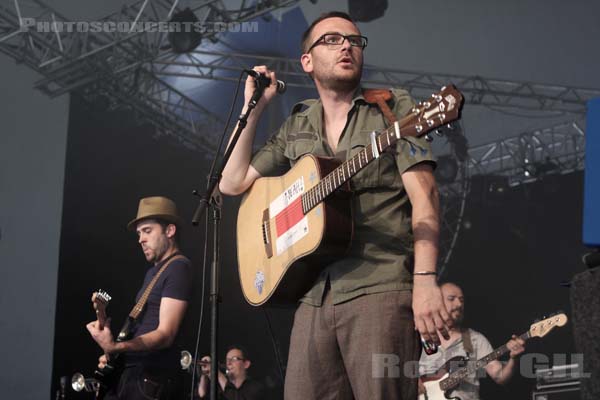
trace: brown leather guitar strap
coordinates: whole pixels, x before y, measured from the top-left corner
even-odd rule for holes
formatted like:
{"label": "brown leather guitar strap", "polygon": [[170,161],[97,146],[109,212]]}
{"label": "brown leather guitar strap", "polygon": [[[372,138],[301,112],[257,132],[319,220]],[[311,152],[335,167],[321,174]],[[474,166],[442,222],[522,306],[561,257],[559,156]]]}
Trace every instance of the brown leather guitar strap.
{"label": "brown leather guitar strap", "polygon": [[137,319],[139,315],[142,311],[154,286],[155,286],[161,274],[165,271],[167,267],[177,260],[185,259],[186,257],[182,255],[176,255],[166,262],[158,271],[145,289],[143,293],[138,301],[129,314],[132,319]]}
{"label": "brown leather guitar strap", "polygon": [[389,124],[392,125],[397,121],[396,117],[389,107],[387,101],[392,100],[392,94],[390,90],[386,89],[363,89],[363,95],[367,103],[372,104],[377,104],[382,113]]}
{"label": "brown leather guitar strap", "polygon": [[469,358],[474,352],[470,331],[467,327],[461,331],[461,332],[463,344],[463,347]]}

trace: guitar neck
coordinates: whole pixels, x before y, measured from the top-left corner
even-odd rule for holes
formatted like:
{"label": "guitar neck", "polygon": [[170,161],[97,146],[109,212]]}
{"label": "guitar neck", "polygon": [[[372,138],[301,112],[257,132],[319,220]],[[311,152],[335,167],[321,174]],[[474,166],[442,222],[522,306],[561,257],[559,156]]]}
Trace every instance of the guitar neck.
{"label": "guitar neck", "polygon": [[[444,391],[451,389],[458,385],[461,382],[469,375],[482,368],[492,361],[496,360],[510,351],[506,345],[504,344],[478,360],[449,374],[449,376],[440,382],[440,388]],[[529,330],[518,337],[524,341],[531,337]]]}
{"label": "guitar neck", "polygon": [[410,112],[379,135],[373,133],[371,137],[371,143],[358,153],[346,161],[322,179],[319,183],[302,195],[302,205],[305,215],[362,169],[375,159],[388,148],[393,145],[402,137],[423,135],[440,126],[458,119],[464,99],[458,90],[452,84],[442,88],[440,92],[432,95],[432,100],[419,103],[418,107],[413,107]]}
{"label": "guitar neck", "polygon": [[347,160],[323,178],[319,183],[302,195],[302,202],[303,210],[305,214],[315,207],[336,190],[348,181],[352,177],[374,160],[382,153],[391,146],[395,144],[401,137],[400,131],[404,121],[410,119],[407,117],[389,128],[379,135],[373,137],[373,141],[362,150],[351,158]]}

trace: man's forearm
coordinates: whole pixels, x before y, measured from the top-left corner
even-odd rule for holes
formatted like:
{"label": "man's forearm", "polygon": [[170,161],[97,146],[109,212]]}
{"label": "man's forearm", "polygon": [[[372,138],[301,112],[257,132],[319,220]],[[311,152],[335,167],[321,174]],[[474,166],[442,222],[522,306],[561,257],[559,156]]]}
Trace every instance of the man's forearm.
{"label": "man's forearm", "polygon": [[508,358],[510,359],[503,365],[498,374],[494,379],[495,382],[501,385],[506,384],[512,377],[514,373],[516,365],[516,360],[512,358]]}
{"label": "man's forearm", "polygon": [[415,263],[414,271],[436,271],[438,252],[439,226],[437,196],[432,194],[432,198],[430,198],[428,204],[423,204],[413,209],[413,229],[414,241]]}
{"label": "man's forearm", "polygon": [[169,347],[173,343],[173,338],[169,335],[158,330],[152,331],[127,341],[120,342],[116,342],[114,350],[110,353],[135,352],[157,350]]}
{"label": "man's forearm", "polygon": [[[231,155],[222,173],[222,179],[219,188],[222,193],[227,194],[237,194],[245,190],[245,180],[251,160],[253,143],[259,118],[262,112],[262,108],[258,105],[247,119],[247,124],[239,138]],[[227,146],[231,146],[231,139]],[[246,110],[246,107],[244,107],[243,114]],[[237,124],[234,131],[237,130]]]}

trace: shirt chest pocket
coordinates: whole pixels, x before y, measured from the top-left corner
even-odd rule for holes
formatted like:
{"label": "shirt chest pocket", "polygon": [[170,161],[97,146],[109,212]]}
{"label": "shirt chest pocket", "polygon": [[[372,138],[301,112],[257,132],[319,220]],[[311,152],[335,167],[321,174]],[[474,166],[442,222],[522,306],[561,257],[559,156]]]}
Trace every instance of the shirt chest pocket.
{"label": "shirt chest pocket", "polygon": [[301,133],[294,135],[289,135],[288,140],[284,152],[285,157],[289,159],[291,166],[294,166],[297,161],[303,156],[307,154],[313,154],[315,153],[317,137],[313,134],[309,133]]}
{"label": "shirt chest pocket", "polygon": [[[395,158],[395,146],[380,154],[378,158],[372,161],[366,166],[365,166],[353,177],[351,183],[354,190],[378,188],[383,189],[391,189],[401,187],[401,181]],[[355,135],[351,141],[351,147],[349,159],[365,149],[371,142],[370,135],[372,131],[361,131],[359,135]],[[357,168],[359,165],[355,163]]]}

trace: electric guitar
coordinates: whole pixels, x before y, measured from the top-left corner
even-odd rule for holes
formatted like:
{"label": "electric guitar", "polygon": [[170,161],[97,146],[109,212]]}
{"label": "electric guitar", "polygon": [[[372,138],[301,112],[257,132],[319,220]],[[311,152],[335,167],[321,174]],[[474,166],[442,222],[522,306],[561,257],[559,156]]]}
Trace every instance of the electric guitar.
{"label": "electric guitar", "polygon": [[[110,355],[107,354],[108,362],[103,368],[96,368],[93,375],[100,385],[100,388],[97,397],[99,399],[103,398],[108,389],[115,385],[119,377],[122,367],[120,353]],[[92,302],[97,315],[98,323],[98,327],[101,331],[105,327],[107,319],[106,308],[111,298],[106,292],[99,290],[92,295]],[[132,317],[128,317],[124,325],[116,339],[117,342],[128,340],[131,338],[130,325]]]}
{"label": "electric guitar", "polygon": [[350,194],[348,180],[403,137],[424,135],[433,130],[459,118],[464,99],[460,92],[452,85],[448,85],[430,99],[413,108],[409,114],[381,133],[371,132],[371,143],[357,154],[343,163],[334,159],[305,155],[284,176],[259,178],[253,184],[242,200],[237,218],[237,244],[238,266],[242,290],[247,301],[252,305],[259,306],[269,301],[278,302],[289,302],[298,300],[310,287],[328,261],[340,257],[348,250],[352,237],[353,226],[350,210]]}
{"label": "electric guitar", "polygon": [[[151,293],[161,275],[170,264],[177,260],[186,259],[182,255],[175,253],[167,259],[145,288],[139,299],[130,312],[115,341],[120,342],[126,341],[132,338],[133,334],[131,330],[135,322],[140,316]],[[121,372],[124,366],[123,359],[120,355],[121,353],[106,355],[108,359],[108,363],[102,368],[96,369],[94,373],[95,377],[100,384],[100,392],[97,398],[100,399],[103,397],[107,390],[114,386],[117,382]],[[104,310],[101,310],[105,321],[106,317]],[[93,300],[99,296],[95,295]],[[99,310],[94,302],[97,311]]]}
{"label": "electric guitar", "polygon": [[[420,394],[418,400],[460,400],[460,397],[450,397],[450,392],[456,388],[465,378],[472,376],[480,369],[486,366],[488,363],[497,359],[510,351],[505,344],[485,356],[474,362],[470,362],[461,356],[454,357],[446,362],[439,370],[432,374],[426,375],[419,378],[423,384],[425,389],[425,393]],[[543,337],[556,327],[563,327],[567,322],[567,317],[563,312],[538,322],[533,323],[528,331],[519,336],[520,339],[526,340],[533,337]]]}
{"label": "electric guitar", "polygon": [[98,322],[98,329],[101,330],[103,329],[106,323],[107,319],[106,309],[109,303],[112,298],[106,291],[100,289],[92,294],[92,301],[93,307],[96,313]]}

